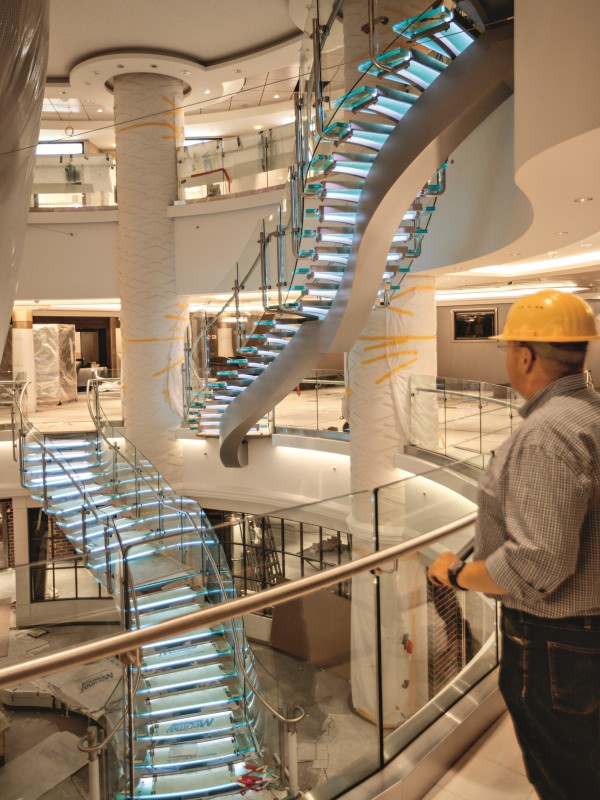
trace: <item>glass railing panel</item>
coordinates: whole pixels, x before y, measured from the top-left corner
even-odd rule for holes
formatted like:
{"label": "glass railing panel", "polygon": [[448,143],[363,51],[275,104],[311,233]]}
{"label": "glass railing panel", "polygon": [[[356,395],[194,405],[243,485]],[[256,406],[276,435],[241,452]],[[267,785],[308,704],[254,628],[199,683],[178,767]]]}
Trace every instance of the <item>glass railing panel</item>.
{"label": "glass railing panel", "polygon": [[[520,421],[518,410],[521,401],[511,387],[461,379],[422,376],[412,376],[411,381],[411,444],[460,459],[467,457],[469,453],[489,453],[497,448],[513,431]],[[430,434],[437,424],[437,439]]]}
{"label": "glass railing panel", "polygon": [[346,432],[343,404],[345,385],[342,371],[319,369],[309,373],[292,393],[277,405],[274,410],[275,432],[291,432],[295,430],[310,431]]}
{"label": "glass railing panel", "polygon": [[90,206],[116,206],[116,169],[114,156],[106,154],[72,156],[56,156],[50,155],[36,156],[32,192],[32,204],[33,208],[53,207],[76,208]]}
{"label": "glass railing panel", "polygon": [[283,184],[287,179],[287,169],[293,158],[295,134],[293,125],[289,124],[250,135],[217,139],[190,146],[178,148],[178,175],[180,184],[184,190],[186,200],[203,199],[240,192],[267,188]]}
{"label": "glass railing panel", "polygon": [[[385,749],[387,758],[391,758],[447,710],[460,696],[456,682],[472,687],[497,665],[496,607],[493,601],[480,594],[455,592],[444,587],[432,587],[427,580],[427,568],[440,553],[449,550],[457,553],[470,544],[475,530],[471,524],[461,531],[420,549],[383,570],[379,577],[379,606],[381,613],[382,704],[386,731]],[[433,469],[378,489],[376,493],[377,535],[380,549],[402,541],[409,541],[426,532],[459,521],[475,511],[476,472],[481,466],[481,457],[458,463],[451,468]]]}

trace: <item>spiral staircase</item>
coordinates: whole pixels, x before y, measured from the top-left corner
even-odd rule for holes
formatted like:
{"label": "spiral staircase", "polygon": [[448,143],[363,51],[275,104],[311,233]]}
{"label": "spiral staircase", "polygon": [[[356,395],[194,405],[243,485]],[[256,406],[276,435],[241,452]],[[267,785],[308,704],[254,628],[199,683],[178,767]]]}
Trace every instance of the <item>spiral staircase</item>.
{"label": "spiral staircase", "polygon": [[[230,599],[234,592],[229,568],[215,534],[199,504],[175,494],[149,462],[104,419],[96,433],[52,436],[39,433],[18,409],[20,424],[20,465],[23,484],[63,531],[93,576],[113,596],[125,629],[131,630],[150,626]],[[258,701],[253,655],[247,643],[240,619],[227,624],[201,628],[142,648],[140,664],[127,666],[122,701],[106,721],[109,730],[115,716],[124,721],[115,740],[116,773],[119,777],[114,800],[148,797],[161,798],[238,797],[250,787],[260,797],[260,790],[271,781],[263,704]]]}
{"label": "spiral staircase", "polygon": [[[313,145],[304,134],[304,160],[292,173],[292,193],[297,186],[300,212],[292,224],[293,248],[296,258],[290,281],[279,279],[278,288],[287,283],[285,300],[269,307],[234,355],[191,402],[191,422],[201,436],[220,436],[222,462],[234,468],[245,465],[243,441],[248,431],[313,369],[323,353],[349,351],[376,302],[384,303],[399,286],[412,261],[420,255],[437,196],[445,190],[447,163],[439,155],[451,153],[512,91],[512,25],[480,30],[456,5],[452,8],[441,5],[393,25],[399,45],[358,65],[362,84],[334,103],[334,112],[326,125],[320,124]],[[320,29],[315,25],[313,39],[318,40],[315,61],[320,47]]]}

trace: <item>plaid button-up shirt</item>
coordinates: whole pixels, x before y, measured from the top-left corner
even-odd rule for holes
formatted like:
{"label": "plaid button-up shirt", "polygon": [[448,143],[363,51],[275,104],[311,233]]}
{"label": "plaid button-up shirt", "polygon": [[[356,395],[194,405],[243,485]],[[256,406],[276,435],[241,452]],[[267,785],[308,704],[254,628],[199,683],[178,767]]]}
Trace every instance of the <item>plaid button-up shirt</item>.
{"label": "plaid button-up shirt", "polygon": [[475,559],[485,559],[490,576],[508,593],[502,597],[503,605],[542,617],[557,618],[600,613],[600,395],[586,385],[586,376],[577,374],[557,380],[528,400],[519,410],[524,422],[498,450],[485,471],[479,487]]}

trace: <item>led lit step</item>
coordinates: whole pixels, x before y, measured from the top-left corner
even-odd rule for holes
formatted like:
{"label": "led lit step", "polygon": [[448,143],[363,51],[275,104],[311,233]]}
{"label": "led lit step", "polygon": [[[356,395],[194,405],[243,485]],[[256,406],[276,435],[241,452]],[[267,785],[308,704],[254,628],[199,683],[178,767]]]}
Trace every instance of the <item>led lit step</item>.
{"label": "led lit step", "polygon": [[465,16],[450,10],[444,5],[424,12],[418,16],[410,18],[393,26],[394,32],[419,43],[423,44],[435,52],[445,56],[457,57],[473,42],[478,33],[472,21]]}
{"label": "led lit step", "polygon": [[146,674],[152,672],[156,672],[167,669],[177,668],[215,659],[222,656],[230,655],[232,651],[228,645],[214,641],[178,648],[171,648],[143,657],[142,672]]}
{"label": "led lit step", "polygon": [[334,107],[354,112],[359,111],[381,114],[395,121],[400,120],[410,109],[417,99],[417,95],[387,86],[380,86],[374,87],[362,86],[335,102]]}
{"label": "led lit step", "polygon": [[373,65],[371,59],[359,64],[359,71],[375,75],[380,79],[386,79],[423,90],[427,89],[431,84],[445,69],[446,63],[430,56],[418,50],[408,50],[397,48],[380,55],[377,60],[389,68],[387,72]]}
{"label": "led lit step", "polygon": [[394,128],[394,125],[357,120],[352,120],[349,122],[336,121],[325,129],[325,134],[343,140],[345,144],[363,147],[378,152],[384,145]]}
{"label": "led lit step", "polygon": [[[226,766],[219,766],[211,769],[197,770],[189,770],[184,772],[157,776],[153,775],[142,777],[134,789],[134,798],[142,798],[151,797],[155,800],[180,800],[184,798],[191,800],[219,792],[226,793],[241,788],[241,784],[236,780],[236,774]],[[116,796],[117,800],[127,800],[131,795],[118,792]],[[239,774],[243,776],[243,768],[240,760]]]}
{"label": "led lit step", "polygon": [[197,602],[199,598],[204,597],[206,593],[204,588],[195,589],[190,586],[185,586],[172,589],[165,589],[149,594],[142,594],[138,593],[136,606],[139,612],[174,605],[191,600]]}
{"label": "led lit step", "polygon": [[144,763],[135,765],[136,770],[153,771],[178,771],[213,763],[228,762],[240,757],[240,752],[232,735],[205,741],[190,742],[182,745],[176,744],[164,746],[155,746],[147,753]]}
{"label": "led lit step", "polygon": [[151,694],[173,692],[188,689],[208,683],[215,683],[236,677],[237,669],[230,660],[230,666],[226,667],[223,663],[197,666],[187,669],[180,669],[172,670],[166,674],[158,674],[147,677],[143,676],[137,694],[143,697]]}
{"label": "led lit step", "polygon": [[241,690],[233,691],[231,685],[227,687],[221,686],[208,686],[197,688],[191,690],[178,692],[172,696],[166,695],[151,696],[145,699],[143,707],[139,708],[135,715],[139,718],[158,718],[167,716],[174,717],[179,714],[188,714],[192,712],[224,710],[241,702],[243,696]]}
{"label": "led lit step", "polygon": [[138,729],[136,740],[142,742],[161,743],[206,740],[220,738],[225,734],[232,735],[236,730],[243,734],[242,728],[246,727],[246,721],[240,708],[233,706],[226,710],[209,712],[205,714],[199,713],[168,718],[161,718],[153,720]]}

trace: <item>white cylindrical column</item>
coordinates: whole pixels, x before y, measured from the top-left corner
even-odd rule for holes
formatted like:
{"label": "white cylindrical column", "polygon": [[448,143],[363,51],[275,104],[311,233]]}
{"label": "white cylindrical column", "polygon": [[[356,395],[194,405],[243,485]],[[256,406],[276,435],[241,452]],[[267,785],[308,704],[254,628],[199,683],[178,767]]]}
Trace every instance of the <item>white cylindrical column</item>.
{"label": "white cylindrical column", "polygon": [[160,75],[135,73],[117,76],[115,80],[115,118],[117,129],[117,185],[119,205],[119,277],[121,300],[123,406],[126,436],[153,462],[172,484],[180,481],[181,461],[179,444],[171,430],[181,425],[181,366],[183,362],[185,331],[188,320],[187,306],[176,294],[173,223],[167,216],[167,207],[178,195],[176,164],[176,147],[183,142],[182,83],[176,79]]}
{"label": "white cylindrical column", "polygon": [[26,395],[26,411],[30,413],[36,411],[36,381],[32,309],[27,307],[14,307],[12,314],[12,351],[13,379],[23,377],[30,382]]}
{"label": "white cylindrical column", "polygon": [[[376,546],[366,537],[373,525],[373,508],[371,494],[362,492],[397,481],[401,478],[393,459],[411,440],[411,376],[436,376],[436,331],[435,286],[433,279],[407,275],[391,304],[374,310],[367,325],[348,357],[348,372],[350,423],[351,487],[355,494],[349,524],[359,556]],[[379,714],[376,643],[374,637],[378,622],[381,629],[383,721],[385,726],[397,726],[427,699],[427,637],[424,574],[417,557],[400,562],[379,576],[379,621],[377,620],[376,589],[371,575],[353,579],[352,648],[351,682],[353,706],[367,718],[375,721]],[[410,529],[410,509],[404,490],[400,488],[380,492],[378,499],[378,547],[382,549],[402,541],[405,528]],[[437,439],[437,409],[430,403],[418,414],[420,435]]]}

